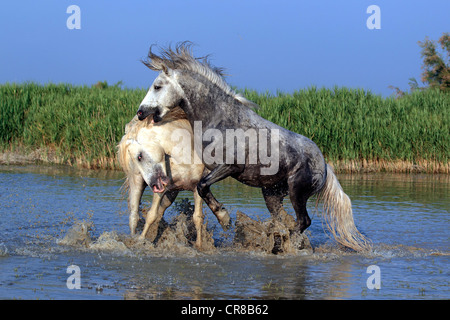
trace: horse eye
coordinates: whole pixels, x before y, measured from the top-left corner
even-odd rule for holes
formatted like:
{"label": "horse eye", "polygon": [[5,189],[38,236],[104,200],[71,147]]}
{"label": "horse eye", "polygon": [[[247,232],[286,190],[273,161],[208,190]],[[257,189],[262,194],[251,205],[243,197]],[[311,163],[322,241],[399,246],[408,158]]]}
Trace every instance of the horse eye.
{"label": "horse eye", "polygon": [[157,92],[157,90],[161,89],[161,86],[155,85],[154,84],[154,88]]}
{"label": "horse eye", "polygon": [[142,154],[143,153],[139,153],[137,158],[139,162],[140,161],[141,161],[143,157]]}

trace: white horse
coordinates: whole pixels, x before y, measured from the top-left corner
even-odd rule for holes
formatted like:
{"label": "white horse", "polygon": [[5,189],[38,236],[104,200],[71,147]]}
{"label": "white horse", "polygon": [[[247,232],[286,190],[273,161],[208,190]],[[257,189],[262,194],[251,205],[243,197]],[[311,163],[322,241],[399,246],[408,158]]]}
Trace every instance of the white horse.
{"label": "white horse", "polygon": [[[153,198],[152,205],[147,214],[144,228],[139,239],[144,239],[151,225],[159,222],[165,211],[175,200],[180,190],[191,190],[194,194],[195,209],[193,219],[197,232],[196,247],[202,249],[202,237],[201,232],[204,219],[202,208],[202,199],[198,194],[196,186],[202,177],[205,169],[203,163],[194,163],[193,159],[182,159],[187,156],[176,151],[177,141],[172,141],[171,133],[178,130],[189,134],[189,142],[192,143],[192,130],[190,125],[181,109],[175,109],[165,120],[156,124],[150,121],[138,121],[136,116],[126,127],[126,132],[118,145],[118,159],[127,177],[125,185],[128,189],[128,204],[130,212],[129,221],[130,232],[133,236],[139,219],[138,209],[142,195],[146,186],[150,186],[153,191]],[[230,224],[230,217],[226,211],[213,210],[224,230]],[[195,156],[192,152],[189,157]]]}

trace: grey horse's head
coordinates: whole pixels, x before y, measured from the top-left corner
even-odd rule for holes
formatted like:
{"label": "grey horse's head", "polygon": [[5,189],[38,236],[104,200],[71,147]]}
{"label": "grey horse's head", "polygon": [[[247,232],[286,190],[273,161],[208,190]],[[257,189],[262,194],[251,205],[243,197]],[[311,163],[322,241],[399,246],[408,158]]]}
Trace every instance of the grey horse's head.
{"label": "grey horse's head", "polygon": [[177,76],[177,69],[181,69],[182,65],[187,65],[188,60],[195,60],[190,53],[190,43],[185,42],[177,46],[176,50],[169,49],[163,50],[159,56],[152,52],[152,46],[149,51],[147,60],[141,62],[152,70],[160,72],[150,87],[146,95],[140,105],[137,113],[139,120],[143,120],[149,116],[153,116],[153,120],[156,122],[160,121],[171,109],[180,104],[183,97],[183,91],[179,86],[176,80]]}
{"label": "grey horse's head", "polygon": [[176,71],[168,69],[165,71],[160,73],[156,79],[155,79],[141,103],[137,113],[139,120],[143,120],[152,115],[154,122],[158,122],[172,109],[180,104],[183,97],[183,93],[176,81],[174,79]]}
{"label": "grey horse's head", "polygon": [[210,83],[215,85],[222,89],[224,93],[233,97],[245,105],[252,108],[257,108],[257,105],[246,99],[240,94],[234,92],[228,85],[223,78],[224,74],[222,69],[211,65],[206,57],[197,58],[192,55],[191,49],[192,43],[188,42],[182,42],[176,46],[174,50],[169,47],[168,49],[163,49],[161,54],[157,55],[152,52],[152,47],[150,48],[147,60],[142,61],[146,66],[152,70],[160,72],[158,76],[154,81],[140,105],[137,114],[139,119],[142,120],[152,115],[155,122],[159,121],[173,108],[179,105],[183,105],[186,95],[179,83],[185,72],[196,74],[200,75],[209,80]]}

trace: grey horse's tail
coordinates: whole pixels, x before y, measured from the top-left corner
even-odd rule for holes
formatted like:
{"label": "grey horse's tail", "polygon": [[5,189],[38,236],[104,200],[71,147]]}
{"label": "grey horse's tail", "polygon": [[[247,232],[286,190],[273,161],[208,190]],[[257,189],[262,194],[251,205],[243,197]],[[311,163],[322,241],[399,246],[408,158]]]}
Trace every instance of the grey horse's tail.
{"label": "grey horse's tail", "polygon": [[337,242],[356,251],[367,251],[371,249],[371,242],[357,230],[354,222],[352,210],[351,200],[344,192],[331,167],[327,163],[326,167],[327,173],[325,184],[317,195],[316,209],[321,201],[323,202],[323,216],[326,223],[327,227]]}

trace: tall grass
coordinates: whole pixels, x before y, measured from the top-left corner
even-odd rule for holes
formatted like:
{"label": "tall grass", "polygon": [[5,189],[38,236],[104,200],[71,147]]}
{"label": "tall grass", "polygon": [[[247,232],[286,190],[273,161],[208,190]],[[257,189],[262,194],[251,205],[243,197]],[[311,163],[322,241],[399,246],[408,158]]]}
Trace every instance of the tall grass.
{"label": "tall grass", "polygon": [[115,159],[115,146],[123,134],[125,124],[133,117],[142,98],[145,94],[145,90],[123,90],[117,87],[102,88],[81,86],[74,86],[66,84],[49,84],[44,86],[33,83],[24,84],[7,84],[0,86],[0,148],[4,150],[18,148],[35,149],[39,148],[44,153],[49,152],[54,153],[55,162],[72,164],[76,163],[90,167],[113,168],[117,166]]}
{"label": "tall grass", "polygon": [[329,89],[312,87],[308,89],[296,91],[291,94],[279,92],[275,95],[261,94],[254,91],[245,90],[244,94],[250,99],[260,105],[259,114],[264,117],[290,130],[311,138],[320,147],[328,161],[338,164],[357,163],[356,169],[371,163],[382,168],[387,169],[400,162],[408,168],[397,165],[390,170],[396,171],[421,170],[444,172],[449,172],[450,122],[450,94],[437,90],[415,91],[400,98],[390,97],[386,98],[361,89],[335,88]]}
{"label": "tall grass", "polygon": [[[450,94],[435,90],[415,91],[399,99],[382,97],[361,89],[335,88],[329,89],[312,87],[289,94],[280,92],[274,95],[248,90],[242,91],[246,97],[260,105],[257,112],[265,118],[290,130],[304,135],[316,142],[329,162],[350,170],[360,170],[370,163],[380,164],[378,169],[397,171],[410,171],[414,169],[435,172],[449,172],[450,120]],[[73,164],[94,168],[118,168],[115,158],[115,146],[124,133],[124,126],[134,115],[140,102],[146,93],[144,89],[122,89],[118,87],[98,87],[74,86],[67,84],[46,84],[25,83],[21,84],[5,84],[0,86],[0,151],[20,150],[26,152],[37,150],[44,154],[52,154],[55,162]],[[406,163],[409,169],[400,165],[390,169],[389,164]]]}

